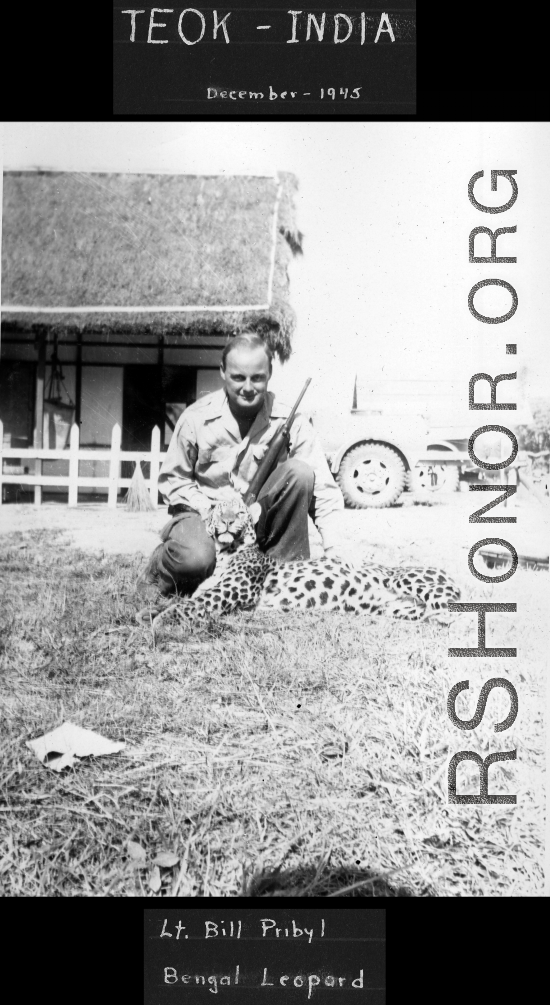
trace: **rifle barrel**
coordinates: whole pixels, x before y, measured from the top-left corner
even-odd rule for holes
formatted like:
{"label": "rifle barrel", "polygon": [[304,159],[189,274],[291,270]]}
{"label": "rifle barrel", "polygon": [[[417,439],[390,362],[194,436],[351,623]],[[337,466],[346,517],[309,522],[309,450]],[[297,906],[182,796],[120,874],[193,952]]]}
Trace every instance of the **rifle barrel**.
{"label": "rifle barrel", "polygon": [[288,435],[298,407],[310,383],[312,378],[308,378],[297,400],[287,418],[276,432],[260,465],[243,497],[246,506],[256,501],[256,496],[276,465],[286,438]]}
{"label": "rifle barrel", "polygon": [[288,417],[284,425],[292,421],[301,401],[305,394],[309,385],[312,379],[311,377],[307,379],[303,388]]}

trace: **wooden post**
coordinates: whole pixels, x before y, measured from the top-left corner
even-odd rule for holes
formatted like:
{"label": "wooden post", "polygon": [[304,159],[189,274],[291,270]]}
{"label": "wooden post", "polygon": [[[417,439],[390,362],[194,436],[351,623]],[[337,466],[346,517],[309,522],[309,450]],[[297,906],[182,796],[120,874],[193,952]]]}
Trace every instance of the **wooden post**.
{"label": "wooden post", "polygon": [[75,422],[80,425],[81,419],[81,395],[82,373],[82,337],[81,332],[77,332],[77,337],[75,387]]}
{"label": "wooden post", "polygon": [[[39,448],[43,448],[43,410],[46,354],[46,336],[44,332],[40,332],[38,336],[38,361],[36,379],[34,447]],[[42,489],[41,485],[35,485],[34,490],[34,505],[40,505],[42,501]],[[42,474],[42,463],[41,459],[35,459],[35,476],[39,478]]]}
{"label": "wooden post", "polygon": [[2,505],[3,499],[2,500],[3,492],[2,480],[3,464],[3,423],[0,418],[0,506]]}
{"label": "wooden post", "polygon": [[158,477],[161,459],[160,452],[160,442],[161,432],[159,427],[155,426],[152,431],[151,442],[150,480],[149,489],[151,500],[154,508],[158,508]]}
{"label": "wooden post", "polygon": [[79,459],[78,455],[79,449],[79,427],[77,423],[74,423],[71,428],[70,437],[69,468],[69,483],[68,506],[76,506],[78,499],[78,481]]}
{"label": "wooden post", "polygon": [[115,509],[117,503],[118,485],[120,458],[121,432],[121,428],[118,423],[113,426],[112,433],[109,480],[108,499],[108,506]]}

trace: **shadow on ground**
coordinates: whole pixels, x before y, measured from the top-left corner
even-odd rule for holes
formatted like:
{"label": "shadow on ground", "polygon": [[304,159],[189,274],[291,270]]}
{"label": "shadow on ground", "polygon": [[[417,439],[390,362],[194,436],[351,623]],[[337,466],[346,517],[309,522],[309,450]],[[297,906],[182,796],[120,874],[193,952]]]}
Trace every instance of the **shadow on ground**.
{"label": "shadow on ground", "polygon": [[409,897],[421,895],[430,895],[429,890],[422,890],[419,895],[409,887],[392,882],[380,876],[376,871],[348,866],[334,869],[329,866],[321,870],[313,866],[305,866],[297,869],[256,874],[245,880],[241,896],[283,897],[332,896],[361,897]]}

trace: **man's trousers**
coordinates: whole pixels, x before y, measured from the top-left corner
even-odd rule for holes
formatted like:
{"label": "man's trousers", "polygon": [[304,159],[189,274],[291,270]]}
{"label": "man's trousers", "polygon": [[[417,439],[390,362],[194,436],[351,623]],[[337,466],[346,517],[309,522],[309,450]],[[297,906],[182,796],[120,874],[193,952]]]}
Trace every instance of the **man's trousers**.
{"label": "man's trousers", "polygon": [[[258,496],[262,511],[256,527],[257,542],[261,550],[282,562],[309,558],[308,512],[313,516],[313,502],[314,472],[308,464],[294,459],[280,464],[267,479]],[[206,532],[205,524],[198,513],[190,509],[172,518],[161,532],[162,544],[154,551],[143,577],[146,582],[157,585],[164,595],[175,592],[189,595],[214,572],[216,557],[214,541]]]}

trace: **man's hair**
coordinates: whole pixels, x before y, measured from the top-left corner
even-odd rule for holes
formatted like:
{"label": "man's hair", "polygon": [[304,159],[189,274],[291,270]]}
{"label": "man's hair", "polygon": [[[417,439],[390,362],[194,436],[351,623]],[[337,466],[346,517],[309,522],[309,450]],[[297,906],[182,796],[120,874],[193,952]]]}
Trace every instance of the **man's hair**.
{"label": "man's hair", "polygon": [[222,368],[225,372],[226,366],[226,361],[229,354],[233,349],[242,347],[251,349],[262,348],[267,356],[271,369],[273,358],[273,353],[263,338],[255,332],[244,332],[231,338],[231,339],[226,345],[222,353],[221,362]]}

